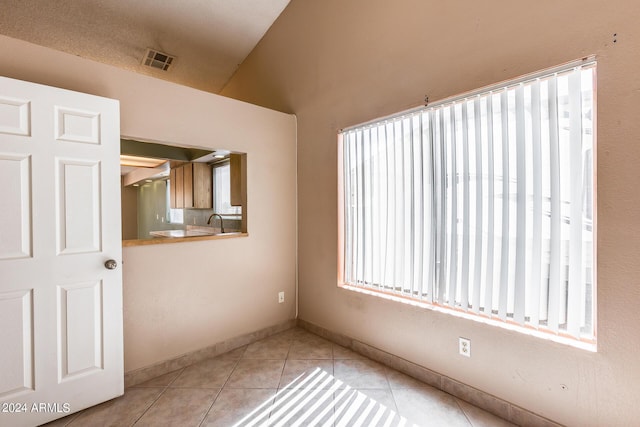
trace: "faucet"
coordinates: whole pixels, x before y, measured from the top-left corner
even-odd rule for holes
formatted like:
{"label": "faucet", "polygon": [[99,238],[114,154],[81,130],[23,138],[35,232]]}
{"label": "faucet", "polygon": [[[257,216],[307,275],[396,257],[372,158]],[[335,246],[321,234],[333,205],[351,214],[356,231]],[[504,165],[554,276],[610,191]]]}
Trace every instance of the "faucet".
{"label": "faucet", "polygon": [[221,233],[224,233],[223,219],[221,215],[216,213],[212,213],[208,219],[207,224],[210,225],[211,223],[212,218],[215,216],[219,217],[220,221],[221,229]]}

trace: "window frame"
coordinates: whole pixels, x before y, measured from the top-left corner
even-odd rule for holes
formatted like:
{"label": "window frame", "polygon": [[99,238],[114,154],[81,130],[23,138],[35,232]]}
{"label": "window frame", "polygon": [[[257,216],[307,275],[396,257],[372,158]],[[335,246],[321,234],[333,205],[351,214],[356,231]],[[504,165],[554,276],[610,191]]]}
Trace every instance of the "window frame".
{"label": "window frame", "polygon": [[[452,96],[427,106],[422,106],[344,129],[338,132],[338,261],[337,282],[339,287],[358,292],[454,315],[492,325],[547,339],[591,351],[597,351],[596,339],[597,335],[597,304],[596,297],[597,259],[596,255],[597,249],[596,217],[597,209],[597,186],[595,170],[596,160],[596,126],[595,121],[597,110],[596,93],[597,78],[595,57],[591,56],[583,59],[533,73],[514,79],[481,88],[460,95]],[[574,68],[593,65],[593,99],[592,103],[593,125],[592,172],[593,188],[592,201],[593,253],[592,268],[593,274],[592,295],[594,312],[592,316],[593,328],[593,339],[577,338],[561,331],[553,333],[545,329],[540,329],[527,324],[521,324],[497,319],[492,316],[446,305],[442,305],[435,301],[429,302],[393,292],[387,292],[381,289],[374,289],[355,285],[345,282],[345,216],[344,133],[352,129],[375,124],[387,120],[392,120],[401,116],[454,103],[460,100],[499,90]]]}

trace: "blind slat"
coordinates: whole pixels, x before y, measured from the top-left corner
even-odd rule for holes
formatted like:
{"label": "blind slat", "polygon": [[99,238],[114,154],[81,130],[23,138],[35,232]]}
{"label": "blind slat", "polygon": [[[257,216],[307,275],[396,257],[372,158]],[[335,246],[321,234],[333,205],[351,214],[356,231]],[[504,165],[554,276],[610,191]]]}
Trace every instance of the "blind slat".
{"label": "blind slat", "polygon": [[385,172],[384,176],[385,186],[385,211],[384,238],[385,245],[383,247],[383,252],[384,252],[382,264],[383,264],[382,275],[384,281],[381,285],[383,286],[388,284],[389,280],[387,274],[388,270],[388,263],[392,257],[389,254],[391,245],[390,232],[389,226],[392,218],[390,210],[392,205],[391,200],[390,182],[392,177],[390,164],[389,147],[387,131],[387,126],[383,124],[381,129],[384,139],[384,144]]}
{"label": "blind slat", "polygon": [[515,91],[516,103],[516,134],[517,186],[516,222],[515,275],[514,308],[513,320],[519,323],[523,323],[525,316],[525,293],[527,285],[527,281],[525,272],[527,231],[526,216],[527,190],[525,123],[524,85],[519,85]]}
{"label": "blind slat", "polygon": [[363,247],[366,248],[363,252],[363,283],[370,285],[373,283],[372,278],[372,264],[373,250],[370,250],[373,246],[371,229],[373,224],[372,215],[372,195],[371,191],[372,183],[371,165],[373,158],[371,155],[371,140],[370,142],[371,127],[363,132],[361,141],[363,160],[362,176],[363,218]]}
{"label": "blind slat", "polygon": [[487,213],[487,257],[484,313],[492,317],[493,312],[494,267],[496,259],[494,249],[495,240],[494,231],[495,220],[494,216],[495,200],[495,190],[494,163],[494,144],[493,121],[493,103],[492,96],[487,96],[487,121],[486,125],[487,129],[487,171],[488,191],[487,198],[488,202]]}
{"label": "blind slat", "polygon": [[440,245],[440,250],[438,254],[439,267],[438,288],[438,302],[443,304],[446,292],[447,262],[446,250],[447,246],[447,230],[446,223],[447,219],[446,188],[447,182],[446,159],[446,154],[444,116],[444,110],[438,110],[438,122],[439,130],[437,146],[439,150],[439,155],[437,160],[440,173],[440,179],[438,185],[439,194],[438,195],[438,202],[440,206],[440,220],[438,236]]}
{"label": "blind slat", "polygon": [[538,325],[540,316],[540,297],[543,292],[541,288],[545,287],[541,280],[541,273],[542,263],[541,259],[542,235],[542,173],[535,173],[535,171],[542,171],[541,134],[540,82],[537,80],[531,86],[532,155],[532,169],[534,172],[532,175],[533,183],[532,188],[533,208],[532,221],[532,241],[531,274],[530,298],[528,302],[530,306],[530,323],[533,325]]}
{"label": "blind slat", "polygon": [[396,214],[398,205],[401,201],[398,190],[397,167],[398,163],[397,158],[397,148],[395,130],[395,125],[391,122],[388,129],[390,141],[391,157],[391,175],[393,179],[390,186],[393,195],[392,199],[391,210],[392,214],[389,227],[391,234],[390,244],[391,248],[389,257],[390,259],[391,280],[389,282],[389,286],[395,288],[398,283],[398,254],[400,250],[398,247],[398,224],[400,221]]}
{"label": "blind slat", "polygon": [[395,286],[400,290],[400,294],[404,292],[405,274],[405,241],[407,237],[404,232],[407,212],[406,208],[405,187],[405,181],[404,177],[405,169],[405,161],[404,156],[405,146],[402,133],[402,123],[399,121],[394,124],[394,138],[398,147],[396,160],[397,172],[396,180],[397,184],[398,203],[396,206],[397,222],[395,235],[397,248],[396,273],[396,281]]}
{"label": "blind slat", "polygon": [[457,273],[459,265],[457,259],[458,252],[457,241],[457,218],[458,214],[457,197],[457,180],[458,172],[456,158],[457,153],[456,148],[455,113],[453,106],[449,110],[450,116],[450,120],[448,124],[450,169],[448,172],[449,189],[447,195],[450,201],[450,205],[448,235],[448,244],[450,252],[449,259],[449,271],[447,299],[447,303],[451,306],[455,306],[455,297],[458,280]]}
{"label": "blind slat", "polygon": [[370,188],[371,196],[371,218],[370,231],[371,251],[370,263],[371,285],[379,288],[381,283],[379,275],[380,257],[380,234],[379,226],[380,220],[378,207],[380,203],[379,199],[380,189],[378,177],[380,173],[378,164],[379,160],[377,133],[377,128],[372,127],[369,131],[369,136],[371,155],[371,164],[369,168],[370,174],[369,178],[371,183]]}
{"label": "blind slat", "polygon": [[438,213],[437,205],[436,172],[437,167],[436,162],[436,155],[435,120],[435,113],[431,110],[428,115],[430,125],[428,127],[428,145],[431,149],[424,152],[431,156],[426,159],[428,165],[429,171],[427,175],[429,192],[431,197],[429,199],[430,207],[426,214],[431,214],[429,223],[430,225],[429,229],[430,233],[428,240],[429,244],[429,254],[428,263],[429,267],[427,279],[429,288],[428,293],[429,302],[432,303],[437,300],[436,296],[437,286],[436,287],[437,279],[436,272],[437,254],[436,250],[437,244],[437,235]]}
{"label": "blind slat", "polygon": [[418,265],[417,270],[418,275],[417,282],[417,296],[421,298],[424,296],[424,289],[425,253],[425,230],[426,226],[425,222],[425,198],[427,190],[424,184],[425,180],[425,167],[428,163],[424,161],[424,152],[426,151],[424,145],[419,142],[424,138],[423,115],[421,114],[417,116],[418,124],[418,137],[415,142],[418,153],[415,158],[418,162],[418,166],[419,172],[416,177],[419,189],[417,191],[419,201],[417,219],[418,253],[415,257]]}
{"label": "blind slat", "polygon": [[509,276],[509,221],[510,201],[509,148],[508,109],[508,103],[507,92],[505,89],[500,95],[500,116],[502,131],[501,143],[502,153],[501,161],[502,165],[502,231],[501,254],[501,267],[500,276],[498,316],[504,321],[507,315]]}
{"label": "blind slat", "polygon": [[383,238],[384,234],[383,229],[384,220],[382,208],[384,204],[382,201],[383,190],[382,179],[383,174],[382,167],[383,156],[380,145],[379,127],[375,127],[372,131],[372,138],[376,141],[373,143],[375,156],[374,163],[374,174],[373,178],[374,182],[376,198],[376,202],[373,207],[375,227],[374,228],[374,249],[375,253],[373,282],[379,289],[383,284],[382,272],[382,252],[385,245]]}
{"label": "blind slat", "polygon": [[470,204],[470,175],[469,171],[470,167],[469,138],[467,125],[469,121],[468,117],[467,102],[462,102],[462,155],[463,161],[462,168],[462,192],[463,196],[462,217],[462,251],[460,289],[460,300],[461,308],[465,310],[469,309],[469,294],[470,254],[470,217],[471,213]]}
{"label": "blind slat", "polygon": [[555,78],[550,78],[548,82],[549,92],[549,124],[550,168],[550,242],[549,265],[549,303],[548,328],[555,332],[559,329],[560,294],[562,289],[561,282],[561,214],[560,191],[560,160],[558,126],[557,83]]}
{"label": "blind slat", "polygon": [[359,238],[357,242],[356,251],[358,255],[357,260],[356,271],[362,285],[364,284],[365,262],[365,257],[367,253],[365,246],[365,220],[364,216],[366,199],[364,193],[364,170],[363,147],[363,136],[361,131],[357,134],[356,157],[360,167],[359,168],[357,176],[357,189],[358,211],[357,215],[358,233]]}
{"label": "blind slat", "polygon": [[476,165],[475,174],[475,180],[476,184],[475,191],[476,209],[475,228],[475,258],[473,280],[472,284],[473,290],[472,310],[479,313],[480,307],[481,292],[482,276],[481,278],[483,259],[485,259],[482,254],[483,242],[483,194],[482,141],[482,127],[481,106],[480,97],[476,97],[474,101],[475,146]]}
{"label": "blind slat", "polygon": [[349,144],[351,133],[343,135],[343,156],[344,160],[343,171],[344,181],[343,200],[345,219],[345,228],[344,232],[346,237],[344,240],[344,251],[345,255],[344,266],[345,282],[352,282],[353,278],[349,261],[353,259],[353,256],[350,245],[351,241],[350,237],[354,234],[352,230],[351,189],[352,180],[351,179],[351,159],[350,152],[351,144]]}
{"label": "blind slat", "polygon": [[583,231],[582,208],[583,185],[582,166],[583,161],[582,144],[581,76],[580,71],[574,70],[569,76],[569,109],[570,115],[569,134],[571,158],[570,165],[570,178],[571,196],[570,215],[569,262],[567,328],[568,333],[576,337],[580,336],[581,318],[581,313],[584,302],[579,301],[584,284],[582,247],[583,243],[582,235]]}
{"label": "blind slat", "polygon": [[[408,225],[409,227],[409,240],[408,244],[409,252],[408,258],[409,262],[409,272],[410,276],[409,283],[409,294],[413,296],[414,295],[416,275],[415,274],[415,260],[414,256],[416,249],[415,244],[416,218],[416,206],[414,194],[415,194],[416,188],[414,161],[415,149],[414,144],[413,131],[410,119],[408,129],[404,131],[408,133],[408,148],[409,154],[408,161],[409,171],[405,176],[409,176],[409,189],[408,193],[409,203],[409,214],[410,220]],[[403,131],[403,137],[407,136]]]}

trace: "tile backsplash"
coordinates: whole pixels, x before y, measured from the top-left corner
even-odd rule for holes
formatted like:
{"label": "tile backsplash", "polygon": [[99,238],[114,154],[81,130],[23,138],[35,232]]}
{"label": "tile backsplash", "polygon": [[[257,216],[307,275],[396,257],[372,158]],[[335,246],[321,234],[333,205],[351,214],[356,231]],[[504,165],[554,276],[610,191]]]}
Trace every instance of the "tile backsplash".
{"label": "tile backsplash", "polygon": [[[211,226],[218,228],[220,227],[220,220],[217,216],[211,219],[211,224],[207,224],[207,219],[214,213],[214,209],[184,209],[184,225]],[[240,225],[241,221],[238,219],[230,219],[224,218],[224,227],[225,231],[240,231]]]}
{"label": "tile backsplash", "polygon": [[[167,198],[166,181],[162,180],[158,180],[151,183],[147,183],[138,188],[137,209],[138,235],[138,239],[144,239],[151,238],[148,232],[153,231],[180,229],[185,229],[186,225],[205,226],[212,226],[216,228],[220,228],[220,221],[218,217],[214,217],[211,224],[207,224],[208,218],[214,213],[214,209],[183,209],[183,223],[170,223],[167,208]],[[240,231],[241,225],[241,219],[232,219],[224,218],[224,225],[225,232],[229,232]]]}

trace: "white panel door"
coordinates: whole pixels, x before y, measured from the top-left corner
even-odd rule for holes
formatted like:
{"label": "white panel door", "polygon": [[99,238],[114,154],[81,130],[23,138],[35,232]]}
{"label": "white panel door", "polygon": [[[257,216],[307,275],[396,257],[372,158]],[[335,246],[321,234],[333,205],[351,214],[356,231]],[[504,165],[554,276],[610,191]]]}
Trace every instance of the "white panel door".
{"label": "white panel door", "polygon": [[117,101],[11,79],[0,76],[0,426],[35,426],[121,395],[123,390],[122,292],[119,157],[119,105]]}

